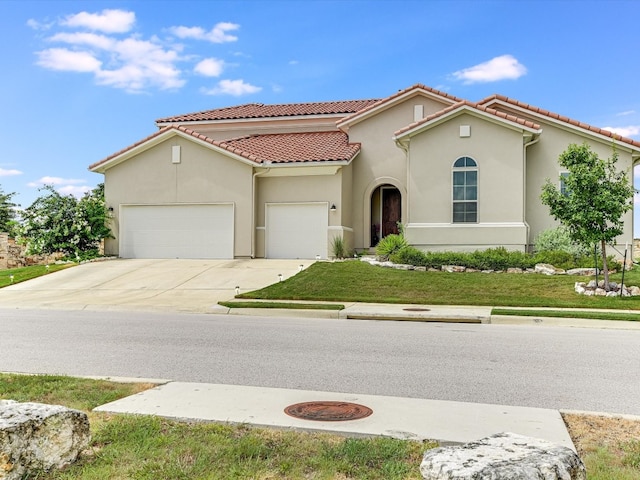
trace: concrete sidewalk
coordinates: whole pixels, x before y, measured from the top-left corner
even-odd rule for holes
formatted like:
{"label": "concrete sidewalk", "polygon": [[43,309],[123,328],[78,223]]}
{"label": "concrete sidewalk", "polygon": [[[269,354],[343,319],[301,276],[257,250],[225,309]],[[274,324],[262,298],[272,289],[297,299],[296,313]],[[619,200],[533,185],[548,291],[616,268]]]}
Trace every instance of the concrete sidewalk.
{"label": "concrete sidewalk", "polygon": [[[149,390],[93,409],[100,412],[154,415],[183,420],[196,420],[262,426],[289,429],[332,432],[350,436],[387,436],[396,438],[417,440],[432,439],[444,444],[466,443],[498,432],[511,432],[546,440],[575,449],[561,416],[557,410],[394,397],[228,385],[171,382]],[[296,419],[284,413],[286,406],[311,401],[335,401],[356,403],[371,408],[374,413],[368,417],[357,420],[327,422]]]}

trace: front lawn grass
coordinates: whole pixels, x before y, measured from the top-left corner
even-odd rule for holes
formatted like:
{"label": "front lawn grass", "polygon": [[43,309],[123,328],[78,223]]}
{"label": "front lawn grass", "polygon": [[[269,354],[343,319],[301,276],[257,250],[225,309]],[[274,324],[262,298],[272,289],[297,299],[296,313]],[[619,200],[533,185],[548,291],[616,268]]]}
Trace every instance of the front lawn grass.
{"label": "front lawn grass", "polygon": [[181,422],[150,416],[114,415],[88,412],[91,408],[153,386],[148,384],[135,385],[57,376],[30,376],[0,374],[0,398],[58,404],[87,411],[91,424],[92,444],[77,462],[63,471],[40,472],[34,477],[40,480],[105,479],[139,479],[143,480],[172,479],[359,479],[384,480],[421,479],[419,468],[424,450],[437,446],[432,442],[406,441],[381,437],[352,439],[336,435],[254,428],[246,425],[225,425],[197,422]]}
{"label": "front lawn grass", "polygon": [[[0,270],[0,288],[13,284],[18,283],[61,270],[76,264],[51,264],[48,269],[43,265],[31,266],[5,270]],[[13,281],[11,280],[11,276],[13,276]]]}
{"label": "front lawn grass", "polygon": [[[464,305],[577,308],[616,309],[640,310],[640,297],[619,298],[578,296],[574,291],[574,283],[578,281],[588,281],[590,278],[563,275],[551,276],[537,274],[477,273],[453,273],[398,270],[371,265],[365,262],[346,261],[342,262],[317,262],[293,277],[260,290],[239,294],[237,298],[250,299],[326,301],[331,302],[397,303],[443,305]],[[625,285],[640,285],[640,273],[634,270],[625,273]],[[619,282],[620,273],[611,277]]]}

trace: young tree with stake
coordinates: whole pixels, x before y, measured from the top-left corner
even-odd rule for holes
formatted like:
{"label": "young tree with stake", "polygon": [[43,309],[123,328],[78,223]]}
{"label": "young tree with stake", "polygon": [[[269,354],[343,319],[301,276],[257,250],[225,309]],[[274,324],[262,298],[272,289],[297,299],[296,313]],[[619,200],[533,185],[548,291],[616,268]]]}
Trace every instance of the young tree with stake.
{"label": "young tree with stake", "polygon": [[585,246],[599,244],[602,256],[604,276],[604,288],[609,291],[609,280],[606,250],[606,244],[623,233],[623,225],[622,216],[632,208],[634,189],[626,172],[616,170],[618,155],[614,147],[611,158],[603,161],[586,143],[581,145],[572,144],[559,156],[559,164],[569,172],[567,176],[562,176],[566,190],[562,192],[548,179],[543,187],[541,197],[542,203],[549,206],[551,215],[568,228],[572,240]]}

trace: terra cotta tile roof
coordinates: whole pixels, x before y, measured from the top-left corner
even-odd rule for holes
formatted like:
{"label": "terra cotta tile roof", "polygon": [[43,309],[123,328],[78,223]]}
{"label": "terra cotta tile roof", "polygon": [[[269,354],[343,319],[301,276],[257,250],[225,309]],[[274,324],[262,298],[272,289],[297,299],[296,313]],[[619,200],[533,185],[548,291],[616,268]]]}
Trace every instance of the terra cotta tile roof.
{"label": "terra cotta tile roof", "polygon": [[298,116],[317,115],[336,115],[340,114],[347,115],[361,110],[378,101],[378,99],[371,99],[367,100],[354,100],[321,102],[278,104],[264,104],[256,103],[220,108],[158,119],[156,124],[198,121],[231,120],[265,118]]}
{"label": "terra cotta tile roof", "polygon": [[325,132],[289,133],[253,135],[214,143],[220,147],[260,163],[289,163],[312,162],[341,161],[350,161],[360,150],[360,143],[349,143],[347,135],[342,132],[331,131]]}
{"label": "terra cotta tile roof", "polygon": [[214,140],[207,136],[182,126],[169,125],[162,128],[151,135],[91,165],[88,169],[93,170],[126,153],[150,141],[159,136],[174,130],[215,146],[256,163],[297,163],[343,161],[351,161],[360,150],[360,143],[349,143],[348,137],[345,133],[337,131],[254,135],[220,141]]}
{"label": "terra cotta tile roof", "polygon": [[448,107],[440,111],[430,115],[403,128],[394,133],[395,136],[399,136],[421,125],[429,122],[440,117],[446,116],[447,114],[460,108],[460,107],[467,106],[505,120],[516,123],[528,128],[536,130],[540,130],[541,127],[537,124],[528,120],[523,119],[516,116],[507,114],[474,102],[463,100]]}
{"label": "terra cotta tile roof", "polygon": [[481,104],[489,103],[494,100],[498,100],[521,108],[559,121],[574,126],[599,134],[603,135],[616,140],[636,147],[640,147],[640,141],[634,140],[630,138],[619,135],[604,129],[587,124],[558,114],[502,95],[496,94],[486,98],[479,102]]}

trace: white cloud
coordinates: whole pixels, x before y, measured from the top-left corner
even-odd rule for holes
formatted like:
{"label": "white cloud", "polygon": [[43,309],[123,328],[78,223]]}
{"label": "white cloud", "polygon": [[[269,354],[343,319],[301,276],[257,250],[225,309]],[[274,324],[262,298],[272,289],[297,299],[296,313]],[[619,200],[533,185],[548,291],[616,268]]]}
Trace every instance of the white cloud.
{"label": "white cloud", "polygon": [[214,58],[208,58],[201,61],[194,67],[194,71],[199,74],[204,76],[211,77],[216,77],[220,76],[224,68],[224,61]]}
{"label": "white cloud", "polygon": [[23,174],[23,172],[16,169],[8,169],[0,168],[0,177],[7,176],[14,176]]}
{"label": "white cloud", "polygon": [[290,65],[298,65],[299,63],[299,61],[297,60],[291,60],[287,63]]}
{"label": "white cloud", "polygon": [[[68,16],[51,25],[59,29],[45,38],[49,48],[35,52],[37,65],[47,69],[59,71],[93,73],[96,84],[121,89],[131,93],[139,93],[152,89],[164,90],[181,88],[186,84],[185,73],[189,70],[206,77],[219,77],[229,65],[222,59],[213,57],[205,58],[185,51],[185,44],[169,39],[161,39],[154,35],[144,38],[139,34],[130,34],[123,37],[113,34],[129,32],[135,25],[135,12],[107,9],[97,13],[83,12]],[[203,40],[218,43],[236,41],[237,37],[229,33],[239,28],[238,24],[220,21],[209,32],[199,27],[174,27],[169,29],[181,38]],[[220,84],[210,92],[238,95],[256,92],[259,88],[239,80],[227,81]],[[28,23],[33,29],[42,29],[43,24],[31,19]],[[61,26],[73,28],[73,31],[60,31]]]}
{"label": "white cloud", "polygon": [[42,30],[42,31],[50,29],[55,24],[52,22],[46,23],[40,22],[34,19],[28,19],[26,23],[26,25],[34,30]]}
{"label": "white cloud", "polygon": [[453,73],[453,76],[458,80],[462,80],[466,84],[491,82],[508,79],[516,79],[526,74],[527,70],[525,66],[519,63],[517,59],[510,55],[503,55],[494,58],[488,61]]}
{"label": "white cloud", "polygon": [[56,70],[82,72],[94,72],[100,69],[102,62],[96,58],[91,53],[82,51],[74,51],[63,48],[52,48],[35,53],[38,57],[37,64],[45,68]]}
{"label": "white cloud", "polygon": [[204,89],[203,92],[208,95],[218,95],[225,94],[235,96],[241,96],[247,94],[255,93],[261,91],[261,87],[256,86],[246,83],[241,79],[236,80],[221,80],[217,85],[217,86],[211,89]]}
{"label": "white cloud", "polygon": [[52,42],[60,42],[75,45],[85,45],[105,50],[112,49],[116,43],[115,40],[107,36],[98,34],[82,32],[75,33],[58,33],[47,39]]}
{"label": "white cloud", "polygon": [[237,30],[240,26],[236,24],[228,22],[219,22],[208,32],[201,27],[187,27],[183,26],[171,27],[170,30],[173,34],[182,39],[189,38],[208,41],[214,43],[224,43],[237,41],[238,37],[227,33],[226,32]]}
{"label": "white cloud", "polygon": [[631,137],[636,136],[640,134],[640,125],[631,125],[624,127],[603,127],[603,129],[622,136],[625,137]]}
{"label": "white cloud", "polygon": [[100,31],[108,33],[125,33],[131,30],[135,22],[135,13],[130,11],[105,9],[100,13],[95,13],[81,12],[77,14],[68,16],[60,24],[70,27],[77,27]]}
{"label": "white cloud", "polygon": [[77,186],[69,185],[56,189],[60,194],[67,195],[72,195],[79,198],[83,196],[86,193],[91,191],[93,188],[85,185],[81,186]]}
{"label": "white cloud", "polygon": [[60,177],[48,176],[44,176],[37,180],[38,181],[28,183],[27,186],[32,187],[41,187],[47,185],[60,185],[64,186],[79,185],[87,182],[81,179],[67,179]]}
{"label": "white cloud", "polygon": [[617,116],[625,116],[634,114],[637,112],[634,110],[626,110],[628,111],[624,111],[617,114]]}

